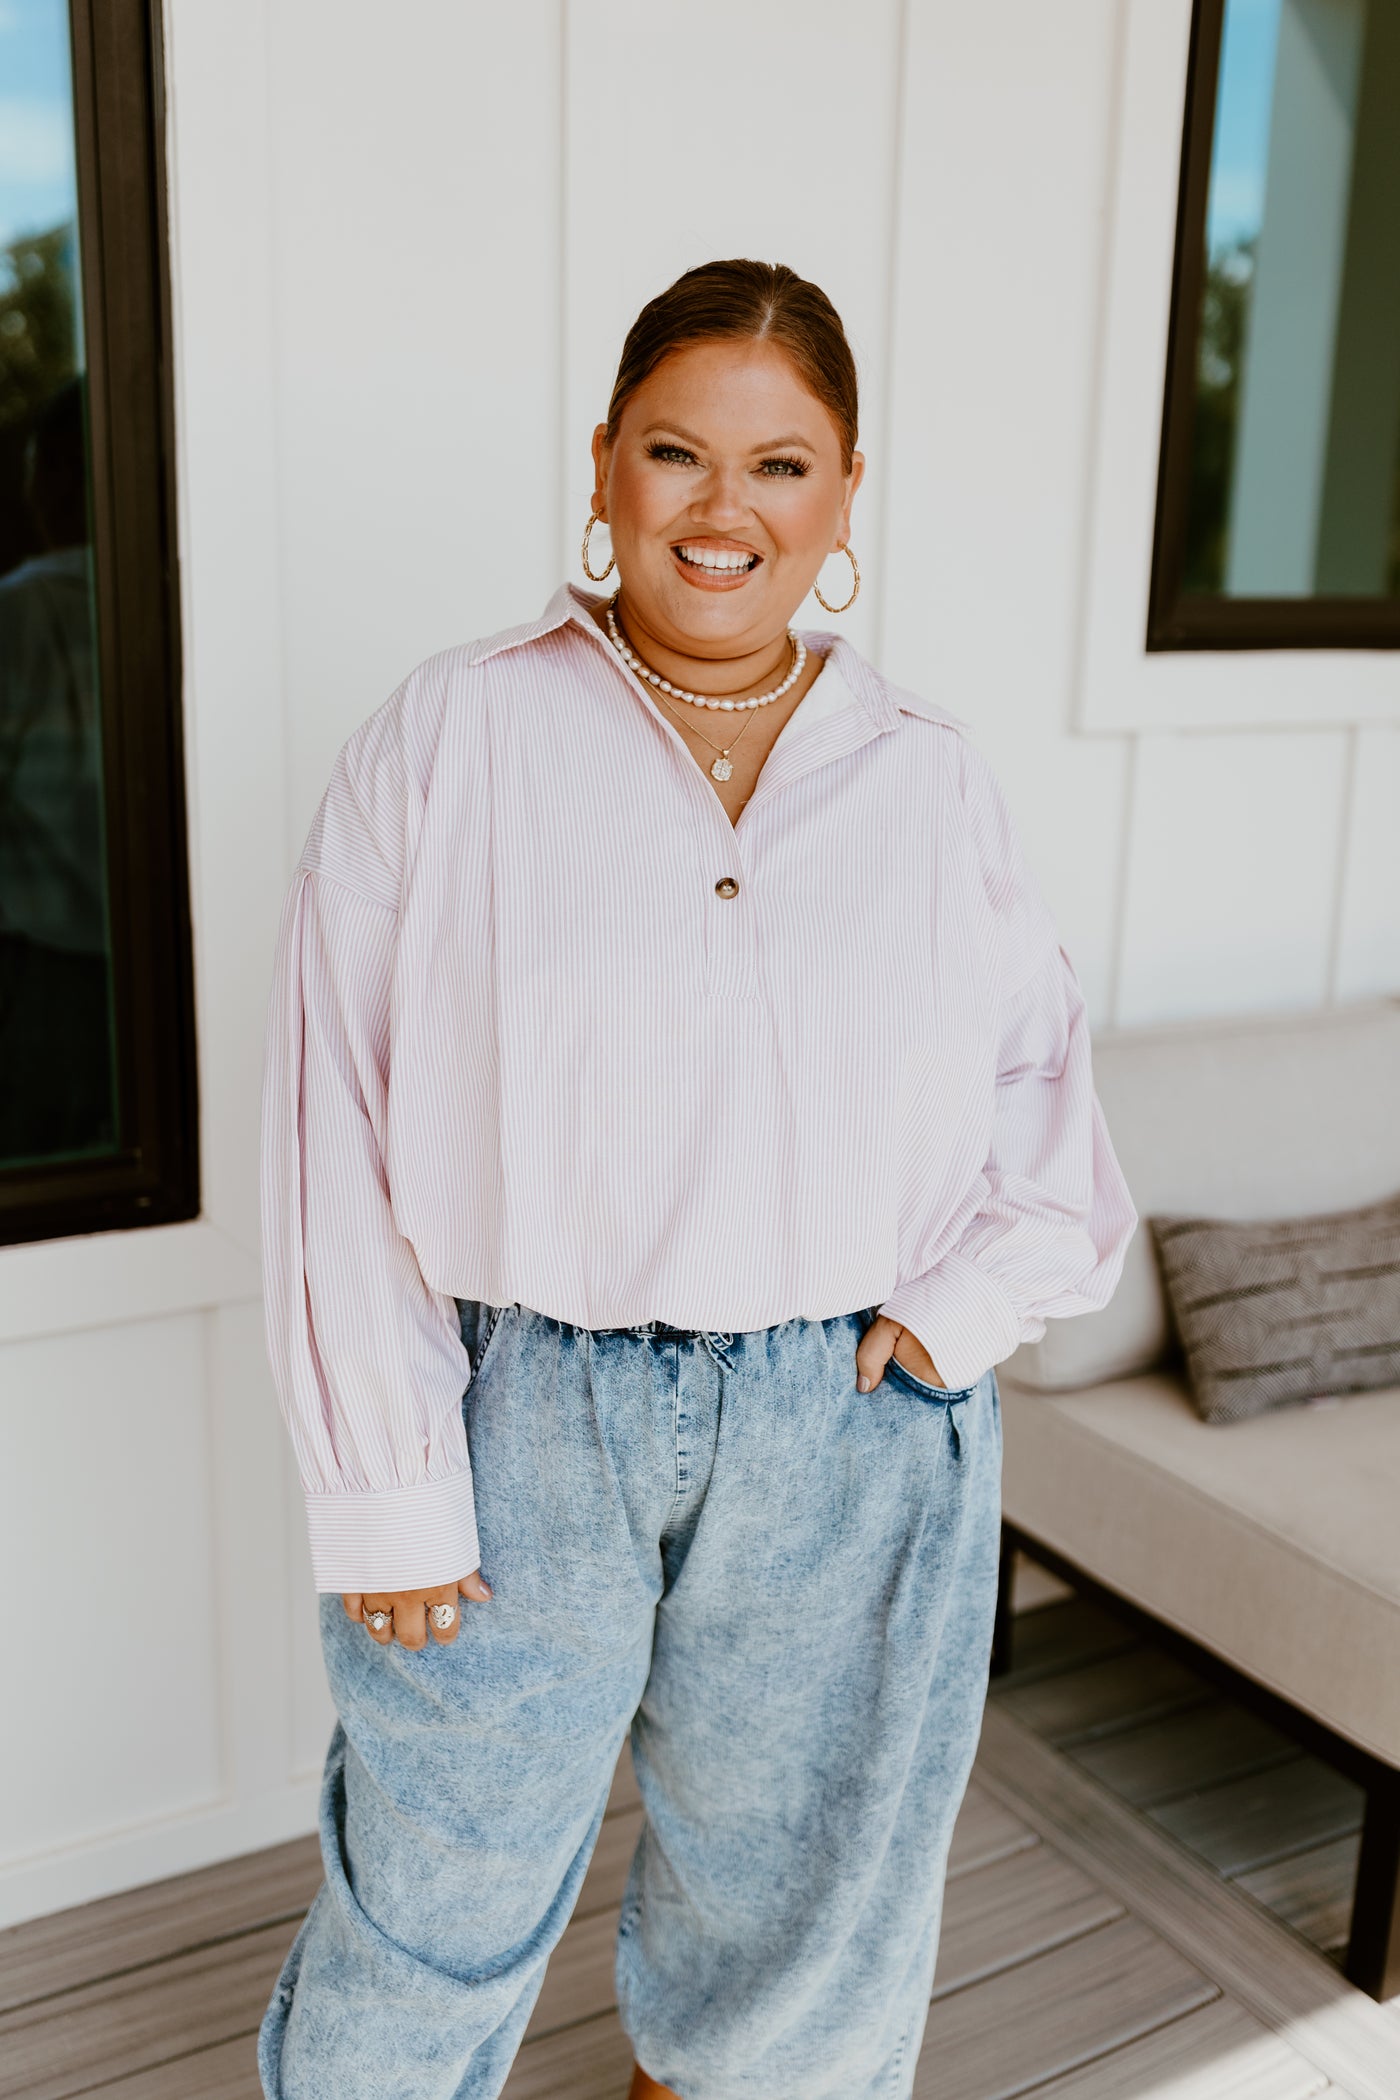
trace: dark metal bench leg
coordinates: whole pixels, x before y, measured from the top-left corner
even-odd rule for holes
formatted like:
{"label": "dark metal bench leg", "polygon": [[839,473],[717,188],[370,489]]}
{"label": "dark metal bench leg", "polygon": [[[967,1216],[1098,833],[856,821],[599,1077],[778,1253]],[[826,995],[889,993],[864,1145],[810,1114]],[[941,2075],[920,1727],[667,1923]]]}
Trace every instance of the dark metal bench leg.
{"label": "dark metal bench leg", "polygon": [[998,1588],[991,1657],[990,1673],[994,1678],[1005,1674],[1011,1669],[1012,1637],[1012,1586],[1016,1549],[1014,1541],[1007,1528],[1003,1526],[998,1576]]}
{"label": "dark metal bench leg", "polygon": [[1400,1995],[1400,1774],[1395,1785],[1376,1788],[1368,1796],[1355,1889],[1351,1930],[1345,1965],[1347,1978],[1378,2001]]}

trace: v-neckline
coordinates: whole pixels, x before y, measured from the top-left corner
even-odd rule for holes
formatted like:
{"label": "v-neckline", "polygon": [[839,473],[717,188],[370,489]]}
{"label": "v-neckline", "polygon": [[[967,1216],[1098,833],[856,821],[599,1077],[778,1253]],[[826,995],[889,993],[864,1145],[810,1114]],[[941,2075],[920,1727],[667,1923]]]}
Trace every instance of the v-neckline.
{"label": "v-neckline", "polygon": [[[794,764],[791,752],[830,721],[853,711],[864,723],[864,733],[842,742],[819,764],[844,754],[884,731],[852,691],[835,662],[838,645],[834,639],[815,678],[779,732],[737,817],[732,819],[706,769],[691,750],[677,725],[664,714],[646,683],[622,659],[606,633],[583,607],[580,624],[597,642],[606,657],[681,751],[708,805],[713,805],[732,837],[738,839],[755,805],[810,768],[799,758]],[[815,723],[808,718],[789,740],[787,734],[822,681],[833,671],[842,693],[837,704],[822,711]],[[775,776],[773,763],[784,744],[783,756]]]}

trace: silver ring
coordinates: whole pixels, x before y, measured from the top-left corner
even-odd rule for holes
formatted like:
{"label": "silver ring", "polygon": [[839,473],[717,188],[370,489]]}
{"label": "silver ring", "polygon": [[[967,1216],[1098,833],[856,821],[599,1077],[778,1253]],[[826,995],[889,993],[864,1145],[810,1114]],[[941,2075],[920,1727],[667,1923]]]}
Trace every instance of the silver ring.
{"label": "silver ring", "polygon": [[457,1611],[457,1605],[452,1602],[435,1603],[429,1608],[434,1627],[444,1631],[453,1624]]}
{"label": "silver ring", "polygon": [[380,1609],[363,1613],[364,1623],[374,1631],[380,1632],[391,1623],[392,1612]]}

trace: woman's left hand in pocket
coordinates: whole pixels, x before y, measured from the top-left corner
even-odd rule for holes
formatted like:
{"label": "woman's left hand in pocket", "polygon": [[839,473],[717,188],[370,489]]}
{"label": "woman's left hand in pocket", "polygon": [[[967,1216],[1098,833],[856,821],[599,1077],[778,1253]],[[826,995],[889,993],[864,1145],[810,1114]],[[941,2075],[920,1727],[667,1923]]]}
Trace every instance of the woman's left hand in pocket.
{"label": "woman's left hand in pocket", "polygon": [[877,1315],[859,1343],[856,1352],[858,1383],[862,1390],[872,1390],[880,1383],[887,1363],[891,1357],[914,1377],[928,1384],[941,1386],[945,1384],[931,1356],[911,1331],[884,1315]]}

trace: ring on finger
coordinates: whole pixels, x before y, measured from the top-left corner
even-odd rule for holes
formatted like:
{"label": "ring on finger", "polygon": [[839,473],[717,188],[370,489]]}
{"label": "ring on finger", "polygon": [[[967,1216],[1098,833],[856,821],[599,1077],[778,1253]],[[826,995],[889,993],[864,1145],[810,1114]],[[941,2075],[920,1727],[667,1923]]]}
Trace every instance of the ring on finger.
{"label": "ring on finger", "polygon": [[429,1609],[433,1625],[440,1630],[445,1630],[453,1624],[457,1614],[457,1606],[454,1601],[434,1603]]}
{"label": "ring on finger", "polygon": [[391,1624],[392,1612],[388,1610],[377,1609],[363,1612],[364,1623],[376,1633],[381,1632]]}

